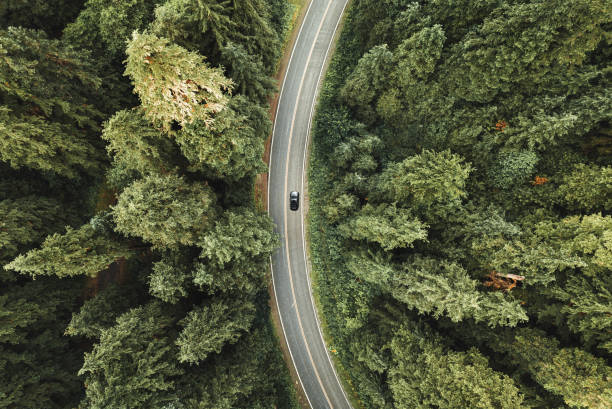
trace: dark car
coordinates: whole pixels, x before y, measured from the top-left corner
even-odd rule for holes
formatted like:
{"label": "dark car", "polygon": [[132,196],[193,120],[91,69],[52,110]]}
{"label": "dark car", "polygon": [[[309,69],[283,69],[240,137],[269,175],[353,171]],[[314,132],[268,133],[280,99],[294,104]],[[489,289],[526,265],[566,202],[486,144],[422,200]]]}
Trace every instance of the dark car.
{"label": "dark car", "polygon": [[294,211],[299,209],[299,192],[293,191],[291,192],[290,193],[290,209]]}

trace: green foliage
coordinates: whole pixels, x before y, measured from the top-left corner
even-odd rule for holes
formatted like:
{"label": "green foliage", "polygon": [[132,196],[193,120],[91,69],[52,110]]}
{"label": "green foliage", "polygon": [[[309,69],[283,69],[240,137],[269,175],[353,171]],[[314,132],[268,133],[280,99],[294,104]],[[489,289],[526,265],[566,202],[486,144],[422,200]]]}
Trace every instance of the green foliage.
{"label": "green foliage", "polygon": [[36,281],[12,285],[8,288],[4,286],[0,292],[0,369],[0,408],[41,408],[57,409],[78,406],[80,381],[76,375],[81,360],[77,348],[67,337],[62,336],[63,330],[70,317],[71,310],[77,307],[76,302],[83,282],[52,280],[43,278]]}
{"label": "green foliage", "polygon": [[233,85],[232,81],[224,77],[221,69],[211,68],[204,62],[204,57],[171,43],[168,39],[145,32],[143,33],[134,32],[126,50],[127,55],[125,75],[130,77],[134,86],[134,91],[139,97],[146,116],[166,132],[170,132],[173,121],[182,126],[200,120],[208,126],[213,122],[213,115],[222,111],[227,103],[228,96],[223,91],[230,91]]}
{"label": "green foliage", "polygon": [[273,230],[273,224],[269,216],[255,211],[249,208],[236,208],[225,212],[222,219],[215,223],[215,227],[198,240],[198,245],[201,249],[201,258],[205,258],[218,265],[224,265],[231,262],[241,264],[257,259],[268,259],[273,251],[279,244],[277,236]]}
{"label": "green foliage", "polygon": [[212,352],[220,353],[223,345],[236,343],[241,334],[249,329],[254,317],[255,309],[252,303],[237,299],[231,300],[218,300],[192,310],[180,324],[183,328],[176,342],[179,347],[179,361],[195,364],[203,360]]}
{"label": "green foliage", "polygon": [[173,400],[175,396],[172,392],[176,379],[182,372],[176,362],[176,353],[173,348],[168,332],[172,320],[159,304],[153,302],[144,306],[133,309],[118,318],[116,325],[108,329],[102,330],[99,344],[96,344],[91,352],[85,354],[85,361],[78,375],[85,376],[86,396],[82,404],[92,408],[125,407],[159,407]]}
{"label": "green foliage", "polygon": [[237,96],[230,99],[227,107],[217,115],[211,125],[207,125],[205,121],[198,121],[183,128],[176,136],[176,140],[184,156],[190,161],[192,169],[211,169],[214,177],[235,180],[265,172],[266,167],[262,160],[264,151],[264,142],[271,129],[271,124],[266,111],[262,108],[248,101],[245,97]]}
{"label": "green foliage", "polygon": [[7,199],[0,202],[0,259],[5,263],[10,261],[22,251],[33,245],[37,245],[49,234],[73,221],[75,216],[62,207],[61,203],[56,199],[37,196],[27,196],[15,199]]}
{"label": "green foliage", "polygon": [[90,224],[86,224],[77,229],[67,227],[64,234],[55,233],[47,237],[42,244],[40,249],[31,250],[25,254],[20,255],[4,267],[25,274],[29,274],[33,276],[48,275],[60,277],[69,277],[81,275],[94,276],[118,259],[131,256],[132,252],[126,244],[95,230]]}
{"label": "green foliage", "polygon": [[253,55],[248,54],[242,45],[229,42],[221,49],[221,56],[223,64],[227,67],[229,77],[236,83],[235,91],[252,99],[262,104],[266,102],[267,98],[276,90],[276,81],[266,73],[266,69],[261,60],[256,59]]}
{"label": "green foliage", "polygon": [[497,293],[481,293],[478,289],[478,283],[469,276],[463,267],[454,263],[427,258],[417,257],[402,265],[395,265],[379,253],[370,255],[360,254],[351,254],[347,259],[346,266],[358,278],[375,285],[383,291],[422,314],[432,314],[436,319],[446,315],[453,322],[459,322],[470,318],[478,322],[484,321],[490,326],[515,326],[520,322],[527,320],[527,315],[516,301],[504,297]]}
{"label": "green foliage", "polygon": [[[312,264],[321,308],[339,357],[366,408],[433,407],[608,407],[610,342],[610,268],[609,219],[610,110],[609,45],[610,6],[608,1],[577,1],[438,0],[429,2],[356,0],[352,5],[323,86],[313,127],[313,141],[309,179]],[[526,335],[518,358],[517,344],[508,343],[529,318],[530,328],[547,331],[546,339],[558,346],[550,355],[530,357],[529,350],[541,351],[542,340]],[[427,240],[415,240],[407,248],[398,244],[396,233],[411,226],[414,220],[427,226]],[[407,357],[409,337],[424,345]],[[403,330],[408,336],[394,339],[401,353],[392,354],[391,340]],[[366,137],[377,142],[374,148],[358,148]],[[419,329],[426,323],[439,330],[439,336]],[[390,209],[409,218],[382,217]],[[397,371],[399,361],[407,370]]]}
{"label": "green foliage", "polygon": [[142,110],[123,110],[116,113],[104,126],[102,138],[108,142],[106,149],[118,166],[135,170],[142,174],[166,171],[169,166],[176,162],[177,153],[172,141],[156,129],[145,119]]}
{"label": "green foliage", "polygon": [[113,217],[116,224],[116,231],[132,237],[139,237],[157,247],[165,247],[174,248],[181,244],[186,245],[195,244],[198,236],[208,229],[214,221],[217,212],[215,208],[216,197],[210,188],[201,184],[189,184],[184,178],[172,174],[164,175],[153,174],[136,181],[122,192],[117,203],[113,208]]}
{"label": "green foliage", "polygon": [[415,206],[431,207],[435,204],[453,204],[466,197],[465,184],[472,169],[469,164],[465,164],[460,156],[453,154],[449,151],[435,152],[425,150],[421,154],[410,157],[401,162],[389,165],[381,174],[378,184],[384,198],[391,201],[408,202]]}
{"label": "green foliage", "polygon": [[448,351],[436,336],[430,332],[404,326],[397,331],[390,345],[395,365],[389,371],[389,383],[395,402],[395,408],[454,408],[465,407],[486,409],[491,408],[524,408],[523,399],[513,381],[507,376],[489,369],[487,359],[474,349],[464,352]]}
{"label": "green foliage", "polygon": [[493,185],[502,189],[507,189],[511,188],[517,184],[524,183],[533,175],[535,165],[538,163],[539,158],[534,152],[528,151],[521,151],[519,152],[508,152],[502,153],[491,171],[491,177]]}
{"label": "green foliage", "polygon": [[11,0],[0,3],[0,29],[10,26],[18,26],[43,30],[47,32],[51,37],[57,37],[66,24],[74,19],[83,4],[84,0]]}
{"label": "green foliage", "polygon": [[506,346],[512,356],[520,365],[524,366],[534,379],[546,389],[553,393],[561,395],[566,403],[571,407],[588,408],[602,408],[609,407],[612,402],[612,368],[606,365],[605,361],[577,348],[559,348],[559,343],[554,339],[546,337],[544,333],[537,330],[524,329],[518,331],[511,345]]}
{"label": "green foliage", "polygon": [[13,168],[28,167],[34,169],[53,172],[71,178],[77,178],[83,171],[93,175],[101,165],[101,157],[94,141],[90,139],[91,133],[97,131],[102,114],[96,107],[96,94],[101,81],[87,52],[79,52],[61,41],[47,39],[45,32],[12,27],[6,30],[0,30],[0,137],[0,159],[10,163]]}
{"label": "green foliage", "polygon": [[559,194],[567,204],[570,209],[590,211],[597,210],[603,210],[610,211],[612,208],[612,167],[599,167],[594,165],[576,164],[572,172],[564,176],[563,181],[559,188]]}
{"label": "green foliage", "polygon": [[65,331],[65,335],[76,336],[80,336],[99,339],[103,331],[111,327],[115,324],[117,317],[134,305],[137,300],[133,296],[134,287],[121,286],[113,284],[97,293],[94,297],[88,300],[83,304],[78,312],[73,313],[72,318]]}
{"label": "green foliage", "polygon": [[350,219],[344,224],[339,226],[339,231],[344,235],[353,239],[379,243],[384,250],[388,251],[397,248],[413,247],[413,242],[419,240],[427,240],[427,226],[413,216],[410,210],[404,209],[399,209],[395,206],[381,205],[375,207],[368,204],[361,209],[354,217]]}
{"label": "green foliage", "polygon": [[64,38],[71,43],[86,49],[94,50],[99,54],[107,55],[111,61],[119,61],[123,58],[126,45],[132,32],[144,29],[153,18],[153,12],[155,5],[162,2],[162,0],[132,0],[116,2],[109,2],[102,0],[87,0],[83,9],[76,20],[67,26],[64,32]]}
{"label": "green foliage", "polygon": [[187,289],[185,283],[189,276],[180,260],[169,260],[163,259],[154,263],[151,275],[149,277],[149,292],[154,296],[166,302],[174,304],[178,302],[180,298],[182,298],[188,295]]}

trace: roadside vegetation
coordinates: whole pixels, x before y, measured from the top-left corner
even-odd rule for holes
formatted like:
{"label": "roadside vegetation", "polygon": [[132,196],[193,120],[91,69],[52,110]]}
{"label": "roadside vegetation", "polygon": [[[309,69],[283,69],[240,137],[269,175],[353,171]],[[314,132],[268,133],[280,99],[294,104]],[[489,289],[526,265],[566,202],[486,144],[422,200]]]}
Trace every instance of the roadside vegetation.
{"label": "roadside vegetation", "polygon": [[471,0],[404,1],[354,0],[323,86],[313,130],[309,183],[311,254],[319,304],[333,350],[345,368],[365,408],[612,408],[612,85],[610,75],[612,7],[609,1]]}
{"label": "roadside vegetation", "polygon": [[294,6],[285,0],[208,1],[182,0],[131,1],[53,0],[38,2],[11,1],[0,4],[0,408],[246,408],[297,408],[293,388],[270,322],[267,286],[269,256],[278,243],[270,218],[255,208],[253,187],[255,176],[267,169],[262,160],[264,144],[271,130],[267,102],[278,86],[273,78],[294,13]]}

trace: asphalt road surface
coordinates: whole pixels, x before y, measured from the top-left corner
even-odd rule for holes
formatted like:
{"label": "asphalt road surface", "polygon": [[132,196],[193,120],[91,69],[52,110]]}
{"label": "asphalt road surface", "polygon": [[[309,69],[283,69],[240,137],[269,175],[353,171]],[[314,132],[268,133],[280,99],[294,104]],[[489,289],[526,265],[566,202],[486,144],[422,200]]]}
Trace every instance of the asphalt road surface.
{"label": "asphalt road surface", "polygon": [[[337,378],[322,337],[311,293],[304,241],[304,189],[305,159],[312,116],[317,94],[317,89],[333,38],[348,0],[311,0],[295,43],[280,93],[270,155],[268,205],[269,213],[275,222],[281,238],[281,246],[272,256],[272,271],[275,294],[283,331],[295,368],[310,405],[314,409],[347,409],[351,407]],[[292,190],[300,192],[300,210],[294,211],[289,210],[289,194]]]}

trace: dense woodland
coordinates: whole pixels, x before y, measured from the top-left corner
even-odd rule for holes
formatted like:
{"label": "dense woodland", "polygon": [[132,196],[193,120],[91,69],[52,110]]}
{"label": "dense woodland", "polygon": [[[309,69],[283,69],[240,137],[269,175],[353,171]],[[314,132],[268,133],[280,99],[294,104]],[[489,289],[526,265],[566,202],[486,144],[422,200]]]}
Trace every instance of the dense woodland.
{"label": "dense woodland", "polygon": [[267,100],[276,89],[274,75],[295,7],[285,0],[132,0],[128,1],[80,0],[6,0],[0,2],[0,304],[0,408],[220,408],[295,408],[292,387],[270,324],[266,279],[269,256],[278,242],[270,218],[255,206],[253,183],[255,175],[267,169],[262,161],[265,140],[271,131]]}
{"label": "dense woodland", "polygon": [[351,377],[355,392],[365,408],[612,408],[612,1],[600,0],[353,0],[335,55],[322,90],[314,131],[310,178],[312,256],[321,307],[330,332],[331,347]]}

